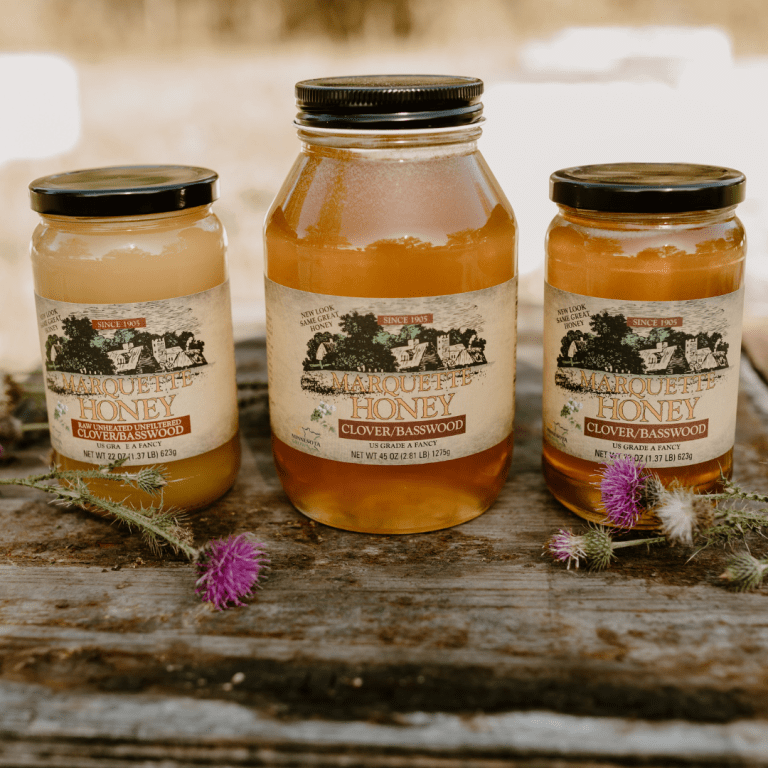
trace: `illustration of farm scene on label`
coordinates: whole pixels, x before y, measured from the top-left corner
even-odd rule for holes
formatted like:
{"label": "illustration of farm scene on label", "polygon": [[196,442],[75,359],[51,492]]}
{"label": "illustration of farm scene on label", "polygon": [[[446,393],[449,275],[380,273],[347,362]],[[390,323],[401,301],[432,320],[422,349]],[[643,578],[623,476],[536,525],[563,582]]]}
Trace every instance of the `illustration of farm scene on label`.
{"label": "illustration of farm scene on label", "polygon": [[[105,463],[119,460],[128,466],[189,457],[201,451],[200,440],[213,447],[225,441],[231,424],[211,424],[212,437],[200,434],[204,421],[211,421],[211,408],[201,407],[230,362],[231,352],[220,356],[220,350],[206,348],[206,338],[218,339],[221,312],[207,312],[207,304],[224,300],[217,289],[194,296],[166,302],[150,302],[122,305],[77,306],[38,298],[38,311],[41,318],[41,344],[45,362],[52,445],[62,454],[83,461]],[[226,396],[227,387],[215,394],[218,399]]]}
{"label": "illustration of farm scene on label", "polygon": [[670,302],[613,302],[565,293],[551,288],[556,309],[546,328],[550,350],[558,350],[557,358],[545,360],[545,377],[556,384],[544,401],[545,437],[551,444],[575,457],[601,463],[618,454],[632,456],[653,467],[685,466],[719,457],[733,446],[740,346],[730,340],[739,338],[743,291],[703,300]]}
{"label": "illustration of farm scene on label", "polygon": [[[426,298],[365,300],[305,294],[273,284],[269,289],[280,296],[280,302],[300,302],[291,314],[274,312],[269,342],[277,359],[269,373],[280,381],[272,388],[273,424],[282,440],[302,451],[346,462],[392,464],[426,463],[471,455],[498,443],[511,432],[514,404],[514,283],[456,296]],[[291,380],[288,371],[303,370],[300,380]]]}

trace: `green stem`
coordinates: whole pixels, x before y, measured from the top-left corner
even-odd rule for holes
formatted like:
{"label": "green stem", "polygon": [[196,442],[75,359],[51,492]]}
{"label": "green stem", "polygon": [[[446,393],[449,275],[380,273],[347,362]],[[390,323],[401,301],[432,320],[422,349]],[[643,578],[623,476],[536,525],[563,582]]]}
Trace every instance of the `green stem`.
{"label": "green stem", "polygon": [[25,423],[21,425],[22,432],[39,431],[49,431],[49,424],[46,422],[41,422],[39,423]]}
{"label": "green stem", "polygon": [[611,543],[612,549],[616,549],[640,545],[643,544],[650,544],[664,542],[667,540],[664,536],[654,538],[631,540]]}
{"label": "green stem", "polygon": [[140,487],[136,481],[140,474],[122,473],[112,470],[107,472],[102,469],[92,470],[56,470],[56,478],[71,482],[81,479],[96,479],[117,482],[130,487],[139,489],[151,495],[157,495],[163,486],[167,484],[164,473],[154,468],[149,468],[155,472],[154,484],[150,487]]}
{"label": "green stem", "polygon": [[768,516],[766,516],[767,509],[752,510],[751,509],[735,509],[717,509],[716,521],[728,525],[733,525],[746,524],[760,527],[768,525]]}

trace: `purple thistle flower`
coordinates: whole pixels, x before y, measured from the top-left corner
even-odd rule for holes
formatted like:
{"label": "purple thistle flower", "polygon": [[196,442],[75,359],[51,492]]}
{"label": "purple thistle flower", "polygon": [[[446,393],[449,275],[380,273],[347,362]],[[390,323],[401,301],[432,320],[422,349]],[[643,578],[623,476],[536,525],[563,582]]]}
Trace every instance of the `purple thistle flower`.
{"label": "purple thistle flower", "polygon": [[607,520],[614,525],[623,528],[634,528],[642,512],[640,503],[647,478],[641,474],[645,467],[641,461],[629,456],[623,456],[614,456],[611,464],[607,464],[601,473],[602,479],[600,483],[601,499],[607,514]]}
{"label": "purple thistle flower", "polygon": [[251,534],[240,534],[209,542],[204,548],[197,566],[198,577],[195,590],[202,597],[203,601],[212,603],[218,611],[229,607],[245,605],[240,598],[252,595],[270,560],[265,557],[264,544],[256,541]]}
{"label": "purple thistle flower", "polygon": [[569,530],[561,529],[549,539],[545,546],[553,558],[562,562],[567,562],[567,568],[573,563],[577,569],[581,558],[585,556],[584,545],[584,537],[574,534]]}

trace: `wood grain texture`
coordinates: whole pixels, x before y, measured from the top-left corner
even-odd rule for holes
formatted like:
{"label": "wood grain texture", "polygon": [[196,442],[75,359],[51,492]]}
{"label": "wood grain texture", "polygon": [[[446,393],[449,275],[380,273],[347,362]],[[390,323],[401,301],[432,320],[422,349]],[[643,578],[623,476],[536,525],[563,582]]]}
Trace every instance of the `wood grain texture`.
{"label": "wood grain texture", "polygon": [[616,718],[588,718],[542,712],[457,715],[419,712],[401,715],[392,723],[316,720],[286,720],[231,702],[216,702],[143,695],[52,693],[45,687],[0,683],[0,710],[14,715],[5,717],[6,738],[0,742],[0,765],[51,765],[91,768],[130,765],[178,767],[191,765],[368,766],[387,768],[499,768],[503,766],[592,766],[680,764],[681,754],[693,765],[768,765],[768,724],[742,721],[724,725],[702,725],[681,722],[649,723]]}
{"label": "wood grain texture", "polygon": [[[532,756],[554,766],[566,753],[585,765],[631,762],[633,730],[618,720],[605,733],[614,750],[555,748],[546,730],[538,732],[536,749],[522,748],[502,727],[497,746],[487,750],[471,726],[465,744],[438,739],[444,750],[417,749],[410,741],[413,717],[453,718],[451,728],[479,717],[522,717],[534,710],[548,710],[553,718],[642,718],[648,735],[668,721],[687,720],[697,734],[721,733],[720,747],[709,746],[707,761],[768,764],[765,731],[768,707],[768,589],[745,595],[729,593],[718,580],[726,553],[708,550],[689,563],[686,549],[631,550],[606,573],[570,571],[542,556],[542,544],[555,529],[581,523],[549,496],[540,474],[540,344],[524,335],[519,355],[515,458],[511,475],[496,505],[480,518],[445,532],[404,536],[378,536],[343,532],[314,523],[296,512],[283,494],[272,464],[265,407],[263,346],[256,343],[239,348],[245,464],[233,491],[192,519],[197,541],[249,529],[267,544],[273,567],[265,587],[246,609],[215,613],[193,596],[194,570],[180,558],[155,556],[133,535],[89,513],[48,506],[41,494],[5,487],[0,493],[0,693],[59,707],[47,722],[61,722],[49,734],[37,730],[38,709],[25,721],[18,706],[0,704],[0,765],[83,765],[96,754],[78,745],[77,723],[88,722],[108,767],[139,753],[104,742],[113,738],[146,750],[146,765],[193,765],[422,765],[492,765],[499,760]],[[743,368],[736,453],[736,477],[756,490],[768,493],[768,390],[747,364]],[[372,735],[378,726],[396,729],[404,741],[358,747],[347,734],[322,754],[297,745],[287,724],[317,722],[331,729],[346,723]],[[272,758],[257,755],[271,743],[261,732],[243,732],[243,744],[226,756],[205,741],[208,724],[194,725],[199,706],[235,739],[238,717],[265,718],[285,736]],[[120,731],[118,719],[99,715],[106,696],[114,706],[135,707],[135,722],[154,723],[158,706],[190,731],[173,738],[174,725],[148,741]],[[41,466],[46,446],[30,446],[0,470],[0,475],[25,474]],[[680,742],[676,751],[645,754],[643,759],[695,763],[703,757]],[[756,735],[751,743],[734,724],[747,719]],[[742,737],[756,749],[742,751]],[[753,551],[768,551],[758,538]]]}
{"label": "wood grain texture", "polygon": [[768,317],[747,316],[744,321],[743,334],[743,343],[744,349],[752,365],[760,374],[764,381],[768,383]]}

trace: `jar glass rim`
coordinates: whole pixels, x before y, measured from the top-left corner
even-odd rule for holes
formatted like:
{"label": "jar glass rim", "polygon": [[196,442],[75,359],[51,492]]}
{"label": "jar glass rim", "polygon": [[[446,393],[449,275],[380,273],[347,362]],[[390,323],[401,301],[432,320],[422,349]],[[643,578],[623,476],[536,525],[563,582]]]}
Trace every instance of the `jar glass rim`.
{"label": "jar glass rim", "polygon": [[294,119],[294,126],[303,133],[313,133],[323,136],[344,136],[364,138],[373,136],[398,137],[420,137],[432,134],[441,135],[460,132],[470,132],[481,128],[485,122],[485,118],[481,118],[475,122],[458,125],[429,128],[391,129],[373,129],[338,127],[322,127],[306,124]]}

